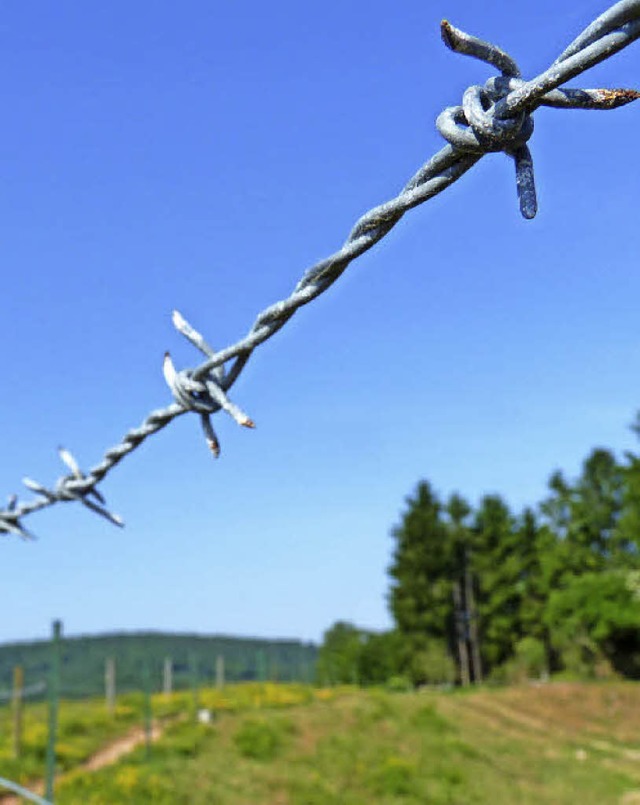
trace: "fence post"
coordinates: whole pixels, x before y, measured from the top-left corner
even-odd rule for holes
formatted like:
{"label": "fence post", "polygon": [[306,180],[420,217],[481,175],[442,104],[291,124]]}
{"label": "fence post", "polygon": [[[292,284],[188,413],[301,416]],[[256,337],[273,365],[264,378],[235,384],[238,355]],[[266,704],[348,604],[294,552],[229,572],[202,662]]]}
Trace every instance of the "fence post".
{"label": "fence post", "polygon": [[113,716],[115,712],[116,698],[116,665],[115,658],[110,657],[105,660],[105,693],[107,710],[109,715]]}
{"label": "fence post", "polygon": [[13,750],[14,758],[18,759],[21,754],[23,715],[23,699],[24,677],[24,669],[20,666],[15,666],[13,676],[13,694],[12,698],[13,710]]}
{"label": "fence post", "polygon": [[164,660],[163,673],[163,691],[166,696],[168,696],[172,693],[173,685],[173,662],[171,657],[167,656]]}
{"label": "fence post", "polygon": [[46,777],[45,798],[53,803],[54,799],[53,793],[54,789],[56,756],[55,751],[59,697],[60,677],[60,648],[62,628],[62,622],[56,619],[53,623],[51,649],[51,658],[49,692],[48,741],[46,755]]}
{"label": "fence post", "polygon": [[216,659],[216,687],[220,689],[224,687],[225,683],[225,661],[223,655],[218,655]]}
{"label": "fence post", "polygon": [[151,683],[151,672],[148,662],[145,662],[143,669],[144,706],[144,721],[145,743],[145,750],[147,761],[150,757],[151,753],[152,731],[152,720]]}
{"label": "fence post", "polygon": [[189,673],[192,692],[193,719],[197,720],[199,708],[199,692],[198,687],[199,683],[197,659],[195,653],[191,652],[189,655]]}

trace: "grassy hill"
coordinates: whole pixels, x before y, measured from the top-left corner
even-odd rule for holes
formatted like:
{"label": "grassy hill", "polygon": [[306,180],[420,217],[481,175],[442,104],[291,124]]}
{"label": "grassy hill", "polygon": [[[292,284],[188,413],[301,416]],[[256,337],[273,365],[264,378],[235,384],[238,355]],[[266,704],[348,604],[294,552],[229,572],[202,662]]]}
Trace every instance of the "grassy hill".
{"label": "grassy hill", "polygon": [[[62,691],[64,696],[81,698],[98,695],[104,691],[105,660],[115,657],[118,691],[133,691],[142,689],[144,666],[150,667],[153,689],[160,690],[165,657],[172,658],[175,689],[189,687],[194,666],[200,683],[211,683],[215,678],[216,659],[219,655],[224,657],[226,679],[232,682],[264,679],[312,681],[317,649],[313,644],[292,640],[267,640],[221,636],[208,636],[154,632],[138,632],[64,638],[62,645]],[[46,680],[50,663],[50,646],[47,640],[0,645],[0,691],[11,688],[14,666],[24,667],[27,686]]]}
{"label": "grassy hill", "polygon": [[78,771],[59,784],[56,801],[58,805],[126,803],[244,805],[257,802],[276,805],[482,805],[538,805],[545,802],[554,805],[631,805],[640,801],[640,686],[632,683],[588,684],[561,683],[499,690],[399,693],[376,691],[319,691],[287,699],[285,685],[280,699],[258,697],[252,706],[220,708],[213,725],[198,725],[187,719],[172,724],[153,747],[150,761],[141,748],[113,766],[93,773]]}

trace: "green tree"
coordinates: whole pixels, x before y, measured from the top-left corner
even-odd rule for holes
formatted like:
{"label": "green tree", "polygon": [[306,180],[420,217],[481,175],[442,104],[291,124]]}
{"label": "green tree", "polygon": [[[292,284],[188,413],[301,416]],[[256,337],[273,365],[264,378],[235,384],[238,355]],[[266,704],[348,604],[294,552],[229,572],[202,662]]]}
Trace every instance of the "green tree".
{"label": "green tree", "polygon": [[367,685],[384,684],[394,677],[401,675],[404,671],[407,663],[406,648],[402,637],[396,630],[377,633],[373,632],[365,633],[360,649],[358,659],[358,675],[361,685]]}
{"label": "green tree", "polygon": [[[451,495],[444,507],[426,480],[419,483],[392,533],[396,543],[389,572],[391,579],[389,603],[402,643],[402,666],[415,683],[449,675],[451,656],[457,659],[457,679],[464,684],[485,671],[506,678],[568,668],[589,674],[599,662],[631,675],[640,675],[640,621],[636,624],[637,602],[632,587],[640,577],[640,457],[628,452],[621,463],[608,448],[593,448],[583,463],[579,477],[570,481],[558,470],[549,478],[549,494],[539,507],[539,516],[529,507],[516,518],[500,495],[485,495],[475,512],[459,494]],[[633,429],[640,435],[640,413]]]}
{"label": "green tree", "polygon": [[360,655],[364,639],[364,632],[349,622],[338,621],[329,628],[323,635],[323,642],[319,651],[317,665],[317,676],[320,684],[355,684],[359,682],[358,675]]}
{"label": "green tree", "polygon": [[624,540],[618,529],[623,507],[625,478],[623,469],[609,450],[597,447],[584,461],[581,474],[577,481],[571,485],[558,471],[552,475],[549,484],[551,495],[540,507],[557,539],[553,586],[558,585],[566,575],[573,576],[604,570],[614,562],[622,547]]}
{"label": "green tree", "polygon": [[[517,584],[518,593],[520,597],[518,631],[521,638],[514,646],[514,651],[522,667],[534,674],[541,663],[545,672],[553,670],[556,659],[548,628],[544,619],[549,592],[553,587],[551,581],[556,575],[557,538],[548,525],[540,523],[533,510],[527,506],[518,521],[517,530],[521,569],[521,576]],[[530,650],[533,645],[541,645],[544,657],[542,661],[530,661],[530,657],[537,657],[537,649]]]}
{"label": "green tree", "polygon": [[572,491],[570,486],[561,471],[557,470],[549,477],[548,486],[550,494],[540,505],[540,509],[551,529],[561,539],[566,538],[571,520],[571,499]]}
{"label": "green tree", "polygon": [[546,553],[555,549],[555,540],[549,529],[539,524],[533,510],[527,507],[519,519],[516,532],[520,562],[520,577],[517,582],[517,591],[520,597],[519,632],[542,640],[546,640],[546,632],[543,622],[543,617],[548,591],[545,575],[544,562]]}
{"label": "green tree", "polygon": [[499,495],[487,495],[482,499],[475,516],[474,531],[473,566],[478,582],[478,606],[481,652],[487,671],[497,667],[513,654],[515,644],[522,635],[520,606],[523,596],[522,580],[524,572],[519,533],[513,516],[504,500]]}
{"label": "green tree", "polygon": [[584,462],[581,476],[576,487],[572,511],[572,521],[569,533],[569,541],[574,551],[578,551],[584,558],[586,571],[605,569],[611,560],[614,546],[614,532],[620,515],[623,493],[623,474],[614,456],[609,450],[598,448],[593,450]]}
{"label": "green tree", "polygon": [[[621,509],[613,536],[613,549],[616,559],[616,564],[621,567],[638,568],[640,564],[640,457],[630,452],[625,452],[625,463],[620,468],[622,479],[622,494]],[[640,413],[638,413],[635,420],[630,429],[640,437]]]}
{"label": "green tree", "polygon": [[[453,613],[452,592],[452,575],[453,553],[447,526],[443,519],[441,504],[428,482],[420,481],[413,496],[406,499],[406,509],[402,515],[400,524],[393,529],[392,535],[396,542],[389,573],[392,580],[389,596],[389,605],[399,632],[405,640],[409,657],[413,657],[426,649],[434,641],[448,651],[452,642]],[[426,677],[419,669],[420,665],[413,664],[413,678],[416,683],[426,681]]]}
{"label": "green tree", "polygon": [[626,674],[636,676],[640,673],[640,571],[609,570],[604,572],[587,573],[568,579],[563,587],[551,592],[545,616],[554,643],[562,654],[566,668],[582,675],[593,674],[604,665]]}

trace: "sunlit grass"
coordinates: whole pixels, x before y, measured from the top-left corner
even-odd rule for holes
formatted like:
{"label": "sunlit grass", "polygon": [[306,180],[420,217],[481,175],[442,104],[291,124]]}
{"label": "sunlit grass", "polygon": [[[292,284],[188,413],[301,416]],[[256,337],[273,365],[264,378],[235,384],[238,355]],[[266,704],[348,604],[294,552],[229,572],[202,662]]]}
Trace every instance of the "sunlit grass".
{"label": "sunlit grass", "polygon": [[[592,684],[558,684],[490,690],[402,693],[348,688],[319,690],[308,686],[264,683],[152,696],[153,714],[164,721],[164,734],[152,745],[150,758],[142,745],[113,765],[91,772],[82,765],[96,750],[143,724],[145,703],[143,694],[121,696],[114,717],[108,714],[104,701],[61,702],[58,748],[59,774],[56,805],[132,803],[245,805],[256,802],[277,805],[453,804],[530,805],[541,803],[595,805],[632,802],[640,792],[640,686],[632,683]],[[0,712],[0,774],[25,782],[43,777],[46,740],[46,705],[26,706],[23,758],[12,760],[9,710]],[[206,709],[211,713],[211,723],[197,723],[195,711]]]}
{"label": "sunlit grass", "polygon": [[[291,691],[262,691],[266,707],[221,707],[213,724],[203,725],[187,719],[169,726],[147,760],[139,749],[114,767],[92,774],[78,772],[60,785],[56,802],[65,805],[73,803],[175,803],[237,805],[256,802],[299,805],[367,805],[371,803],[429,805],[489,803],[496,805],[552,803],[559,805],[617,803],[640,787],[640,772],[633,742],[621,740],[632,735],[640,707],[640,686],[615,684],[594,695],[595,686],[555,686],[469,693],[424,692],[396,694],[379,691],[342,691],[340,695],[299,691],[302,703],[290,702]],[[229,701],[252,701],[248,691],[239,691],[237,700],[226,690]],[[562,702],[571,702],[566,723],[563,719]],[[286,710],[274,705],[283,698],[290,703]],[[620,724],[629,719],[628,733]],[[211,690],[211,697],[224,695]]]}
{"label": "sunlit grass", "polygon": [[[146,707],[144,693],[128,693],[119,697],[114,713],[109,713],[104,699],[60,700],[56,748],[57,772],[64,773],[76,769],[107,744],[130,732],[133,727],[143,727]],[[273,683],[251,683],[239,685],[230,685],[220,689],[203,688],[196,691],[182,691],[169,694],[154,694],[151,698],[153,718],[168,721],[182,717],[195,717],[195,710],[206,709],[214,713],[222,713],[288,707],[312,701],[316,695],[332,698],[340,694],[340,688],[325,692],[308,686],[295,684],[281,685]],[[44,777],[48,729],[48,707],[46,703],[28,704],[24,705],[22,738],[20,757],[14,757],[12,712],[10,707],[0,708],[0,775],[24,784]]]}
{"label": "sunlit grass", "polygon": [[[141,710],[125,702],[117,706],[113,715],[108,714],[104,700],[62,701],[59,705],[58,726],[56,748],[57,766],[62,771],[73,768],[87,759],[105,743],[128,731],[141,717]],[[24,783],[43,776],[48,735],[48,711],[46,703],[26,704],[24,709],[21,749],[19,758],[14,757],[13,719],[10,707],[5,707],[0,712],[0,772],[2,776]]]}

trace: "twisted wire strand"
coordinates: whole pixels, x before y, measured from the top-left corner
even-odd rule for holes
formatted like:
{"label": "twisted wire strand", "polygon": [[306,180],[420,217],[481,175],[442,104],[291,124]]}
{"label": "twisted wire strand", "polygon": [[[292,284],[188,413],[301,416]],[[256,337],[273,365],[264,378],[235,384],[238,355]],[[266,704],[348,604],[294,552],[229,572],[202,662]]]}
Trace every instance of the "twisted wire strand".
{"label": "twisted wire strand", "polygon": [[21,797],[37,805],[54,805],[48,800],[46,800],[37,794],[14,782],[0,776],[0,786],[9,790]]}
{"label": "twisted wire strand", "polygon": [[222,409],[244,427],[254,427],[253,421],[226,396],[256,348],[282,328],[298,309],[325,292],[342,274],[351,262],[384,238],[407,211],[438,194],[460,178],[487,153],[502,151],[514,160],[520,209],[525,218],[534,218],[537,208],[532,159],[527,143],[533,132],[533,112],[541,105],[555,108],[608,110],[622,106],[640,97],[638,91],[625,89],[567,89],[560,85],[623,49],[640,37],[640,0],[620,0],[591,23],[543,73],[528,81],[522,80],[519,66],[508,53],[443,21],[441,27],[442,40],[452,51],[476,58],[497,68],[502,75],[490,77],[484,86],[471,86],[465,91],[461,105],[445,109],[437,118],[436,126],[448,143],[415,173],[397,196],[369,211],[356,222],[342,248],[304,272],[290,296],[271,305],[260,313],[247,334],[235,343],[215,353],[203,337],[175,310],[173,316],[174,327],[205,355],[205,360],[194,369],[177,370],[166,352],[162,370],[175,401],[167,407],[152,411],[137,428],[130,429],[118,444],[106,451],[102,461],[84,473],[70,452],[60,447],[59,455],[71,472],[60,478],[52,489],[27,478],[23,482],[38,497],[22,503],[13,495],[5,509],[0,510],[0,533],[12,533],[27,539],[32,536],[21,523],[21,518],[59,502],[77,501],[119,526],[123,525],[121,518],[109,511],[96,485],[125,457],[149,437],[189,410],[199,415],[208,447],[216,457],[220,451],[219,443],[209,417]]}

